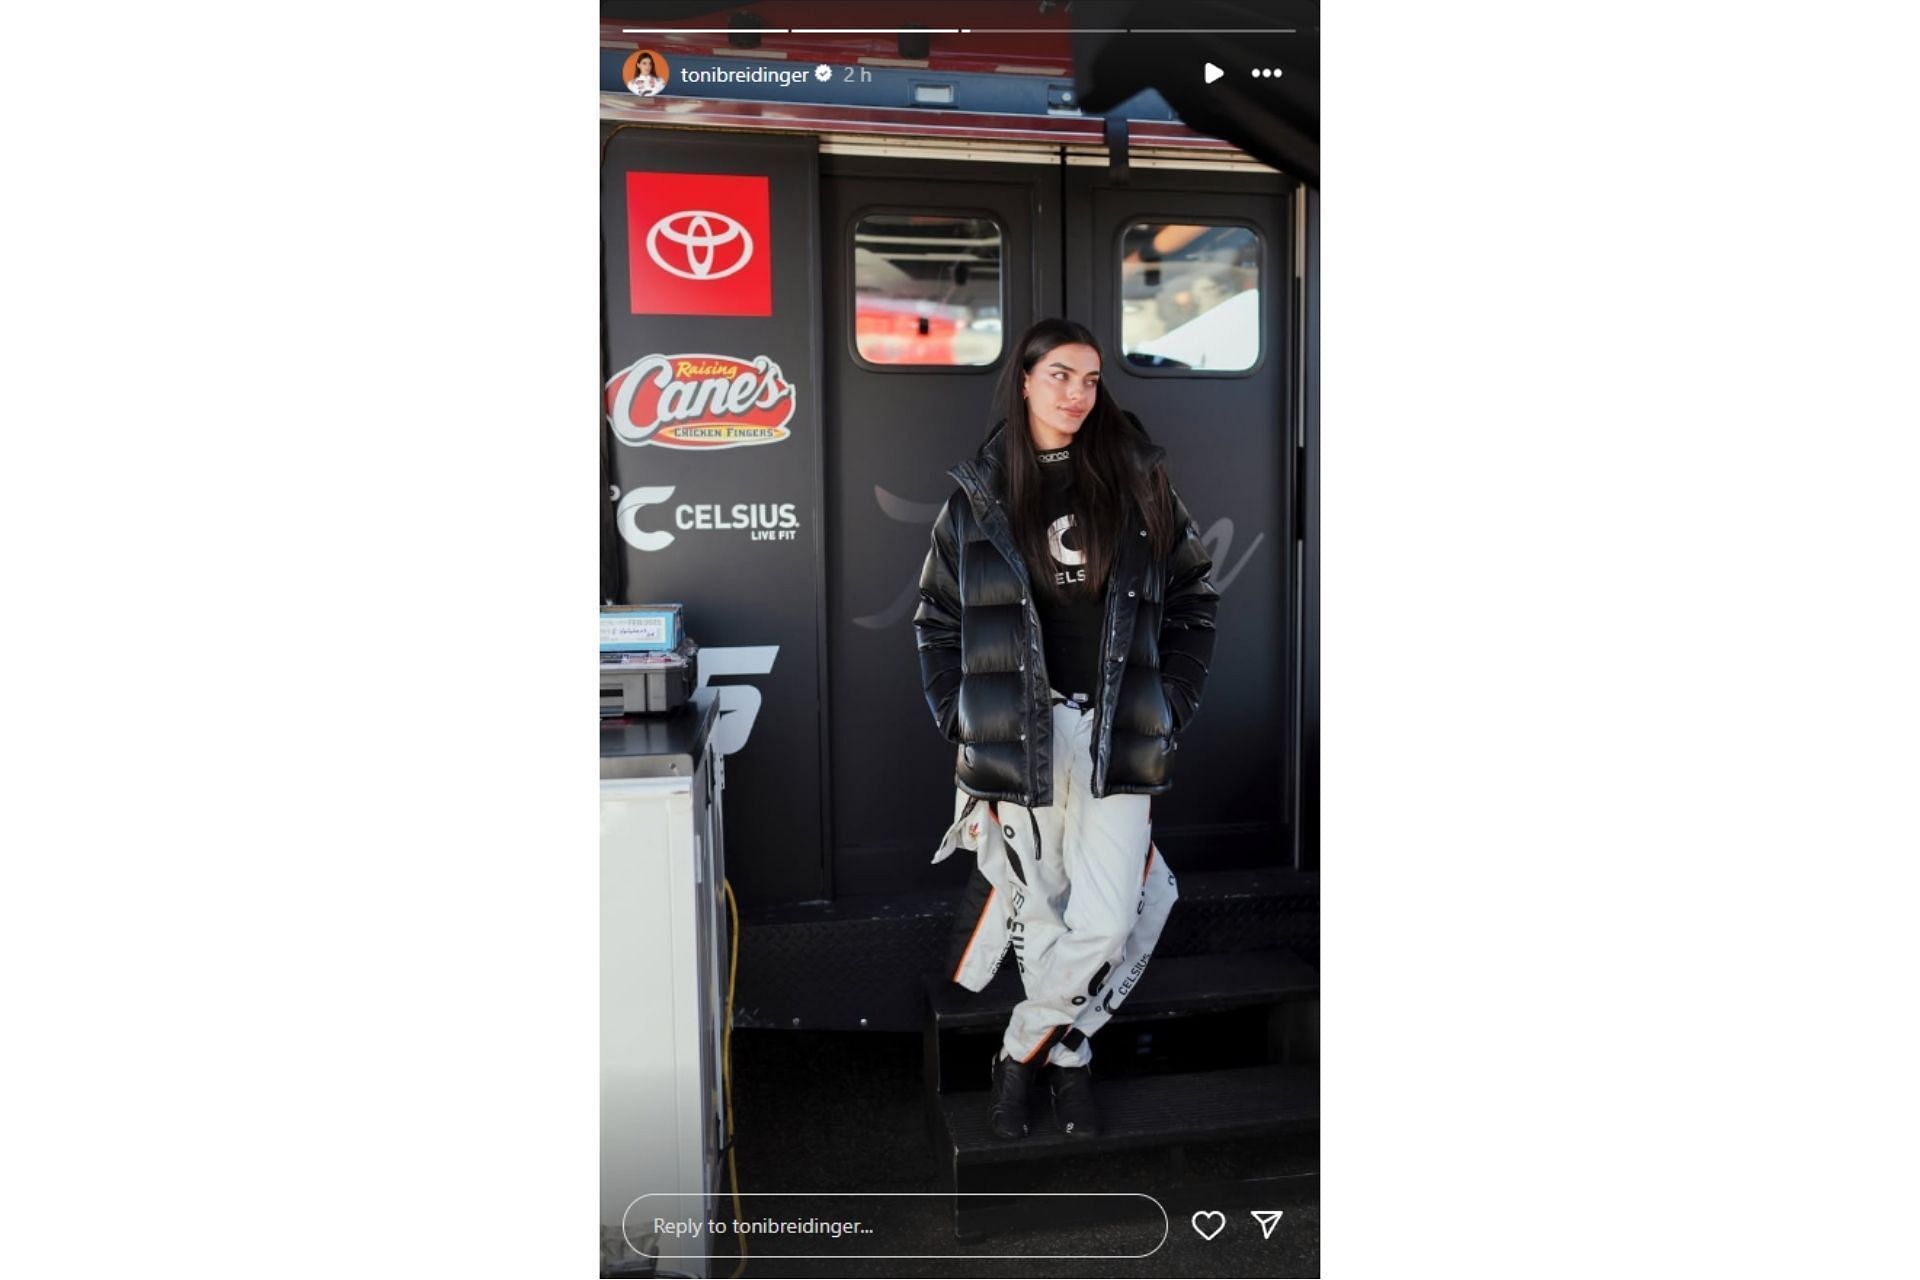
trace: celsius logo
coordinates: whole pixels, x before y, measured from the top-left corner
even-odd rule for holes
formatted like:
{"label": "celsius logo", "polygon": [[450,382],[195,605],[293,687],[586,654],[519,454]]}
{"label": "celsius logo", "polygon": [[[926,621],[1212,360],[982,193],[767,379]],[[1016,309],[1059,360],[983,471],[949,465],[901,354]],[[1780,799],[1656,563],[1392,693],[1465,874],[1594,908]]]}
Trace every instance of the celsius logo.
{"label": "celsius logo", "polygon": [[[685,280],[717,280],[733,275],[749,263],[754,251],[753,237],[744,225],[723,213],[701,210],[683,210],[668,214],[652,224],[644,242],[649,257],[664,270]],[[676,247],[664,256],[659,245],[664,238]]]}
{"label": "celsius logo", "polygon": [[1083,550],[1068,548],[1065,544],[1066,535],[1075,525],[1075,517],[1070,514],[1058,518],[1047,529],[1050,552],[1054,560],[1060,564],[1069,566],[1080,565],[1086,561]]}
{"label": "celsius logo", "polygon": [[1082,550],[1068,547],[1066,543],[1067,534],[1075,533],[1075,517],[1070,514],[1059,518],[1050,525],[1047,531],[1050,553],[1057,564],[1065,567],[1053,573],[1056,587],[1086,581],[1085,555]]}
{"label": "celsius logo", "polygon": [[[681,531],[747,531],[750,541],[796,541],[799,524],[795,503],[679,503],[672,508],[672,524]],[[677,539],[675,533],[640,528],[640,508],[668,503],[677,486],[644,486],[633,489],[619,499],[615,516],[622,538],[638,550],[649,552],[663,550]]]}
{"label": "celsius logo", "polygon": [[776,362],[762,354],[751,359],[713,354],[652,354],[615,374],[607,383],[606,398],[609,425],[621,443],[635,447],[648,445],[691,450],[706,450],[776,443],[791,436],[787,425],[798,407],[795,389]]}
{"label": "celsius logo", "polygon": [[617,524],[622,537],[631,545],[640,550],[649,552],[662,550],[675,540],[671,533],[641,530],[637,522],[637,514],[640,507],[663,502],[670,498],[674,490],[673,486],[653,486],[633,489],[618,501],[616,514]]}

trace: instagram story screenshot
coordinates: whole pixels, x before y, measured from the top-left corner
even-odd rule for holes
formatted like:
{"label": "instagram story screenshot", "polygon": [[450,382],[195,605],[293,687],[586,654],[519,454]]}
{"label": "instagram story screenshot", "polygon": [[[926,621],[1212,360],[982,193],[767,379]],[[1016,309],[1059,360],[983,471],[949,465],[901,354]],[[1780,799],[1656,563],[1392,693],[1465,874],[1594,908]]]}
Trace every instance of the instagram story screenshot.
{"label": "instagram story screenshot", "polygon": [[[1339,8],[1303,0],[607,0],[584,7],[149,5],[22,7],[14,23],[11,425],[5,914],[7,1277],[566,1277],[1283,1277],[1563,1280],[1920,1276],[1920,1039],[1910,1031],[1920,953],[1919,721],[1920,239],[1917,235],[1920,9],[1688,1],[1602,13],[1526,0]],[[597,595],[598,731],[583,716],[587,591]]]}
{"label": "instagram story screenshot", "polygon": [[[9,1079],[0,1275],[348,1278],[1313,1277],[1358,1280],[1920,1276],[1920,1039],[1909,1031],[1920,959],[1920,614],[1918,166],[1920,8],[1689,1],[1600,12],[1527,0],[1339,8],[1309,0],[597,0],[589,7],[137,5],[23,6],[15,20],[10,399],[7,878],[0,893]],[[597,595],[598,731],[583,716],[587,591]]]}
{"label": "instagram story screenshot", "polygon": [[973,0],[941,5],[772,0],[761,3],[611,3],[600,6],[600,1274],[607,1276],[1316,1276],[1319,1264],[1319,5]]}

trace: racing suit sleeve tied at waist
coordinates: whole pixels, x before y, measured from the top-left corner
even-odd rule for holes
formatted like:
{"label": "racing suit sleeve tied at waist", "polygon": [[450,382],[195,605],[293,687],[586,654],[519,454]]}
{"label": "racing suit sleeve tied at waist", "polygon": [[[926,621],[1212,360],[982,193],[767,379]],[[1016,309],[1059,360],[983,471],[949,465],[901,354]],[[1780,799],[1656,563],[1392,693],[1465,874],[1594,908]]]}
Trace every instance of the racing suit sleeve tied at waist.
{"label": "racing suit sleeve tied at waist", "polygon": [[974,853],[976,866],[955,921],[951,980],[975,992],[985,989],[1010,953],[1019,967],[1026,997],[1014,1011],[1002,1046],[1009,1055],[1025,1059],[1052,1040],[1048,1061],[1067,1066],[1083,1066],[1092,1058],[1088,1038],[1105,1025],[1143,976],[1178,894],[1177,879],[1152,841],[1150,824],[1142,834],[1145,853],[1122,896],[1096,886],[1091,876],[1069,886],[1060,847],[1050,854],[1041,846],[1038,822],[1017,823],[1016,805],[993,806],[962,791],[956,794],[956,816],[933,859],[938,863],[960,848]]}

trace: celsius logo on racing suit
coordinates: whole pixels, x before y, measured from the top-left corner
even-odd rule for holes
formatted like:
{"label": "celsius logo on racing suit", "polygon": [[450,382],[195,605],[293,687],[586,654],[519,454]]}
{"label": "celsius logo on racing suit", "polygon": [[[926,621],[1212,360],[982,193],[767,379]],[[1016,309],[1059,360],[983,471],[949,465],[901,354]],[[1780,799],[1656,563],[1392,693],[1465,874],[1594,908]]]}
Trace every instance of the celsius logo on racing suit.
{"label": "celsius logo on racing suit", "polygon": [[619,442],[636,447],[649,445],[688,450],[710,450],[776,443],[791,437],[788,425],[797,408],[795,389],[776,362],[764,354],[750,359],[712,354],[649,354],[612,376],[606,387],[608,422]]}
{"label": "celsius logo on racing suit", "polygon": [[[796,503],[679,503],[672,508],[674,526],[682,531],[747,530],[751,541],[797,541],[798,521]],[[674,533],[640,528],[638,519],[640,508],[668,502],[677,486],[643,486],[634,488],[618,499],[616,519],[622,538],[640,551],[660,551],[675,541]]]}

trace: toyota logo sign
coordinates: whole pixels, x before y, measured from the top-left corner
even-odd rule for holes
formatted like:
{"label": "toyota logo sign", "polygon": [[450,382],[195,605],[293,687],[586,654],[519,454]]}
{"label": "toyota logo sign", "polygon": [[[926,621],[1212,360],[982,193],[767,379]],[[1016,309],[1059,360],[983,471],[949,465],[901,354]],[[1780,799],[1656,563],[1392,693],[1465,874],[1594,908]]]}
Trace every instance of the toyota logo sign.
{"label": "toyota logo sign", "polygon": [[779,251],[770,216],[770,176],[765,174],[714,174],[634,170],[626,172],[626,252],[632,315],[772,316],[772,263]]}
{"label": "toyota logo sign", "polygon": [[679,210],[654,221],[644,240],[648,256],[662,269],[684,280],[720,280],[736,273],[750,262],[755,248],[751,233],[739,222],[724,214],[707,210]]}

